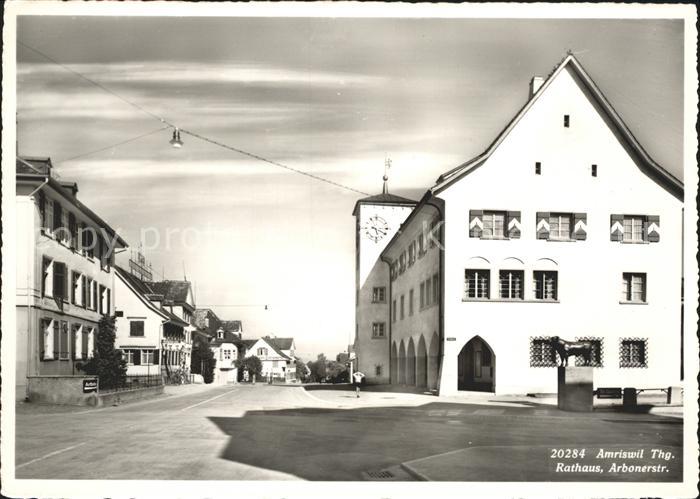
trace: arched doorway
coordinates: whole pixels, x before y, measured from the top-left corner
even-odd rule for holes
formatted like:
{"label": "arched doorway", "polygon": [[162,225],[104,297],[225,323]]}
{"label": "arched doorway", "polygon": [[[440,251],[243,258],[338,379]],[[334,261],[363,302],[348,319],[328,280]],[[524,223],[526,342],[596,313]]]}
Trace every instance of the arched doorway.
{"label": "arched doorway", "polygon": [[435,331],[431,338],[428,355],[428,364],[427,375],[428,387],[431,391],[437,389],[438,375],[439,338]]}
{"label": "arched doorway", "polygon": [[494,352],[488,344],[480,336],[475,336],[463,347],[458,356],[458,390],[491,392],[495,392],[495,365],[496,361]]}
{"label": "arched doorway", "polygon": [[398,375],[398,384],[406,384],[406,356],[405,345],[402,339],[399,346],[399,350],[398,354],[399,358],[398,366],[399,364]]}
{"label": "arched doorway", "polygon": [[397,384],[398,380],[398,366],[397,349],[396,342],[393,341],[391,351],[391,362],[390,379],[390,383]]}
{"label": "arched doorway", "polygon": [[412,386],[416,386],[416,353],[413,339],[412,338],[409,340],[408,347],[406,365],[406,384]]}
{"label": "arched doorway", "polygon": [[427,350],[425,340],[422,334],[418,343],[418,347],[416,359],[416,385],[420,387],[427,387]]}

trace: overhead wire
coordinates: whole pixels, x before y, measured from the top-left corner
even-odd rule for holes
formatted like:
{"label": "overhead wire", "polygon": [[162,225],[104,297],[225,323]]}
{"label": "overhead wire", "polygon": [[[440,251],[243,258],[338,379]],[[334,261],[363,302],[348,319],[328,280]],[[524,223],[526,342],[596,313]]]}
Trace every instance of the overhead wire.
{"label": "overhead wire", "polygon": [[18,44],[35,53],[80,78],[99,88],[129,105],[166,125],[165,127],[111,146],[62,160],[63,162],[80,157],[84,155],[94,154],[116,146],[121,145],[168,128],[173,128],[198,139],[226,149],[249,157],[299,174],[315,180],[363,195],[369,195],[368,193],[302,170],[288,166],[273,160],[268,159],[260,155],[223,143],[192,131],[184,129],[159,116],[140,105],[131,101],[101,84],[51,57],[39,50],[30,46],[17,39]]}

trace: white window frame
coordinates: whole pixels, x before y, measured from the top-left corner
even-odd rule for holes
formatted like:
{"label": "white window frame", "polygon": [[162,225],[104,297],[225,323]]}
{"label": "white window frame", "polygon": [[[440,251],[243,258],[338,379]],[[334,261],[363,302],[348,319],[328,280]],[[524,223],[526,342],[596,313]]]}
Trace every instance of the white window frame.
{"label": "white window frame", "polygon": [[154,350],[150,349],[142,349],[144,350],[140,350],[141,358],[141,365],[154,365]]}
{"label": "white window frame", "polygon": [[377,339],[386,338],[386,326],[385,322],[372,322],[372,338]]}
{"label": "white window frame", "polygon": [[[504,211],[483,211],[482,218],[482,239],[505,239],[506,235],[507,213]],[[497,222],[500,222],[500,233],[497,233]],[[492,234],[486,234],[490,230]]]}
{"label": "white window frame", "polygon": [[[490,299],[490,269],[465,269],[465,287],[464,300],[486,300]],[[469,282],[472,274],[473,276],[476,287],[474,296],[469,296],[470,292]]]}
{"label": "white window frame", "polygon": [[640,243],[645,242],[644,231],[646,217],[637,215],[623,215],[623,242]]}
{"label": "white window frame", "polygon": [[[647,303],[647,274],[639,272],[624,272],[622,281],[623,285],[621,303]],[[640,295],[639,299],[635,299],[635,294]],[[635,285],[637,288],[635,291]]]}
{"label": "white window frame", "polygon": [[[563,213],[550,213],[548,221],[549,221],[549,239],[556,241],[568,241],[572,240],[572,237],[574,225],[574,218],[573,213]],[[563,235],[561,229],[563,220],[566,220],[568,227],[568,231]]]}

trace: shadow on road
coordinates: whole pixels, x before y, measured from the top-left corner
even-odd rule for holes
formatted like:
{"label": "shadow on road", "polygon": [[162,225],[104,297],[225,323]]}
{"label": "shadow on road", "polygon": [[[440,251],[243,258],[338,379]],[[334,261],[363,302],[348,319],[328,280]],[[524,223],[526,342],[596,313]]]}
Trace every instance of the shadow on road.
{"label": "shadow on road", "polygon": [[[241,417],[209,417],[211,421],[230,438],[219,458],[257,467],[279,471],[307,480],[344,481],[363,481],[363,472],[383,470],[410,461],[474,446],[503,446],[506,453],[508,446],[555,446],[578,445],[584,441],[592,445],[604,445],[614,442],[618,445],[638,444],[642,442],[681,446],[683,426],[659,425],[666,418],[657,418],[632,425],[610,424],[610,415],[595,414],[573,415],[552,409],[556,419],[534,416],[531,408],[509,407],[504,414],[484,414],[483,406],[435,402],[417,407],[364,407],[355,409],[309,408],[249,411]],[[508,481],[508,470],[500,470],[499,481]]]}

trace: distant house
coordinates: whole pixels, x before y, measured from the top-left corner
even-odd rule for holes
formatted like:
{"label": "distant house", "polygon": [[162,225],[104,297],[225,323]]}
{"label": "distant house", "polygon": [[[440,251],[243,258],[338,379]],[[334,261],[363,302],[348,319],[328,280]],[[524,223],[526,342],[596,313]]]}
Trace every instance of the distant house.
{"label": "distant house", "polygon": [[235,364],[239,356],[239,351],[236,344],[241,338],[235,333],[226,331],[222,328],[219,328],[214,339],[212,339],[209,345],[213,353],[216,360],[216,365],[214,373],[214,384],[220,384],[233,383],[237,382],[237,375],[238,371]]}
{"label": "distant house", "polygon": [[296,382],[296,371],[295,344],[293,338],[274,338],[268,336],[258,339],[251,343],[252,340],[243,341],[246,348],[245,357],[257,356],[262,362],[262,376],[267,379],[271,378],[276,381],[291,382]]}
{"label": "distant house", "polygon": [[162,300],[153,298],[153,284],[143,280],[126,269],[115,266],[116,276],[114,287],[115,301],[118,305],[117,310],[115,347],[122,350],[127,363],[127,375],[153,375],[162,374],[167,376],[178,370],[183,370],[186,375],[189,371],[188,344],[185,330],[191,325],[167,309],[161,306]]}

